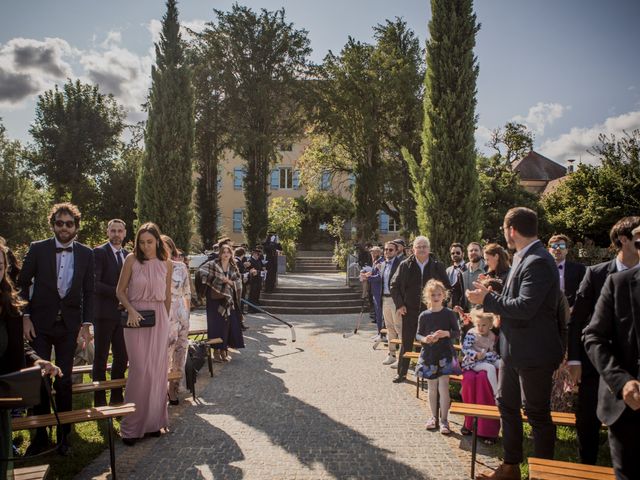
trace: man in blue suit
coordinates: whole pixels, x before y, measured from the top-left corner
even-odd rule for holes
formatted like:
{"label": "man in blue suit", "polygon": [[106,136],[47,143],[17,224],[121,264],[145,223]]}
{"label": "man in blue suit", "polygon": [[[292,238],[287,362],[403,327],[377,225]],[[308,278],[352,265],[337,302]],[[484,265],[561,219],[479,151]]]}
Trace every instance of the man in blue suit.
{"label": "man in blue suit", "polygon": [[[81,215],[77,207],[69,203],[54,204],[49,221],[54,234],[53,238],[32,243],[26,255],[18,281],[22,297],[27,303],[23,318],[24,335],[38,355],[45,360],[51,360],[52,347],[56,350],[56,363],[64,375],[55,380],[56,402],[59,411],[70,411],[72,407],[72,376],[73,360],[79,331],[86,341],[90,340],[89,327],[93,319],[94,257],[91,249],[75,240],[80,223]],[[48,439],[45,428],[39,428],[27,454],[34,454],[46,448]],[[66,424],[58,434],[59,453],[66,454],[69,448],[68,437],[70,426]],[[49,402],[44,391],[42,403],[34,408],[34,414],[49,414]],[[32,284],[33,292],[29,295]]]}
{"label": "man in blue suit", "polygon": [[[122,247],[126,236],[126,225],[124,221],[119,219],[113,219],[108,222],[107,229],[108,242],[94,249],[95,267],[95,317],[94,324],[95,346],[95,355],[92,376],[94,381],[101,381],[106,379],[106,368],[108,356],[111,348],[113,355],[111,374],[111,379],[120,379],[124,377],[128,359],[124,339],[123,329],[120,320],[119,302],[116,297],[116,289],[122,267],[128,252]],[[106,391],[95,391],[94,398],[95,406],[106,406]],[[123,403],[123,394],[121,388],[111,391],[110,404]]]}
{"label": "man in blue suit", "polygon": [[471,303],[482,305],[485,312],[494,313],[501,316],[500,339],[500,350],[503,360],[497,397],[503,429],[504,463],[489,475],[480,474],[477,479],[510,480],[520,480],[519,463],[523,462],[523,425],[520,411],[522,404],[521,392],[523,392],[525,410],[532,428],[534,440],[534,457],[553,458],[556,430],[550,416],[550,402],[553,372],[557,369],[564,355],[558,321],[558,308],[561,294],[558,271],[554,259],[537,237],[538,222],[536,213],[528,208],[518,207],[509,210],[505,216],[503,226],[504,237],[509,247],[516,250],[511,270],[502,295],[496,294],[479,283],[474,283],[475,289],[467,291],[467,297]]}

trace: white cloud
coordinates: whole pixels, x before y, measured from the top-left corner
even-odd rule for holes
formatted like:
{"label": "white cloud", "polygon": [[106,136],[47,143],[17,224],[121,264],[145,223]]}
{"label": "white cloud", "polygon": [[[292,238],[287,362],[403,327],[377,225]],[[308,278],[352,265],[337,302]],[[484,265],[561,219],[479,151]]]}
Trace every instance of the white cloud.
{"label": "white cloud", "polygon": [[566,110],[571,108],[568,106],[564,106],[558,103],[547,103],[539,102],[530,108],[526,116],[517,115],[512,118],[512,120],[527,125],[536,135],[543,135],[546,126],[553,124],[555,120],[561,118]]}
{"label": "white cloud", "polygon": [[[187,21],[182,21],[180,32],[184,40],[189,40],[192,36],[188,30],[198,33],[202,32],[206,28],[207,20],[199,19],[195,19]],[[162,30],[162,22],[157,19],[153,19],[143,26],[147,28],[151,35],[152,41],[154,44],[159,42]]]}
{"label": "white cloud", "polygon": [[488,154],[492,153],[487,146],[487,144],[491,138],[492,130],[482,125],[478,125],[476,129],[475,136],[475,141],[476,147],[480,153],[484,154]]}
{"label": "white cloud", "polygon": [[597,158],[589,154],[587,150],[598,144],[598,137],[601,133],[609,135],[612,134],[619,136],[625,131],[631,131],[635,129],[640,129],[640,110],[626,113],[622,115],[607,118],[602,124],[597,124],[588,128],[572,128],[569,133],[564,134],[555,139],[547,140],[538,150],[544,155],[556,161],[565,161],[568,159],[580,159],[585,163],[598,163]]}

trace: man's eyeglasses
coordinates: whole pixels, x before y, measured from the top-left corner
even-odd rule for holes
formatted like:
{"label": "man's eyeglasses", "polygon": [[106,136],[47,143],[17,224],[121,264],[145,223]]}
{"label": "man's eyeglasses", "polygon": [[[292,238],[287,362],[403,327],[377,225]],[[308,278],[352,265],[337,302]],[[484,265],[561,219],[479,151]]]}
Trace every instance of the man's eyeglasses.
{"label": "man's eyeglasses", "polygon": [[396,249],[394,248],[384,248],[384,251],[396,251]]}
{"label": "man's eyeglasses", "polygon": [[555,250],[556,249],[564,250],[567,249],[567,245],[564,243],[553,243],[549,245],[550,248]]}
{"label": "man's eyeglasses", "polygon": [[64,226],[66,226],[68,228],[73,228],[75,225],[75,221],[69,221],[55,220],[54,223],[55,226],[59,228],[61,228]]}
{"label": "man's eyeglasses", "polygon": [[456,252],[454,251],[449,254],[452,256],[460,256],[463,254],[460,252]]}

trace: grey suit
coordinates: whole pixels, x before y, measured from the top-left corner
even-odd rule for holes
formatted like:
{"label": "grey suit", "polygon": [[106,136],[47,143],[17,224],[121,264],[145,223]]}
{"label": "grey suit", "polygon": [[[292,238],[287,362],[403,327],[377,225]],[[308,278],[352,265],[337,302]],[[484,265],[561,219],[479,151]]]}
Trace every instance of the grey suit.
{"label": "grey suit", "polygon": [[540,241],[531,244],[520,262],[515,268],[502,295],[491,292],[485,297],[483,304],[484,310],[501,316],[500,339],[500,349],[503,361],[499,382],[498,404],[503,424],[504,462],[515,464],[523,461],[522,441],[523,431],[520,409],[522,403],[521,392],[524,393],[525,410],[533,431],[535,457],[553,458],[555,439],[555,428],[550,417],[550,398],[553,373],[562,360],[563,350],[558,324],[558,308],[561,292],[559,286],[559,274],[554,260]]}

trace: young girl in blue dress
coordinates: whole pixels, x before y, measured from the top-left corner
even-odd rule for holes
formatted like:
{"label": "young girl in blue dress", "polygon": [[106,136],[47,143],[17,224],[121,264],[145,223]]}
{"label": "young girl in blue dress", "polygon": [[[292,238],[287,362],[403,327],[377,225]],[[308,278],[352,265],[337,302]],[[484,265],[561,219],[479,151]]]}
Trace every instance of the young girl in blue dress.
{"label": "young girl in blue dress", "polygon": [[453,340],[458,338],[460,334],[457,318],[452,310],[443,306],[447,292],[442,282],[432,279],[427,282],[423,291],[423,297],[428,309],[421,313],[418,319],[418,327],[416,339],[423,344],[417,369],[417,375],[427,379],[430,409],[434,415],[427,421],[426,430],[436,430],[439,425],[434,413],[438,410],[438,396],[439,402],[440,432],[445,435],[451,433],[448,421],[448,413],[450,405],[449,386],[449,375],[461,373],[453,346]]}

